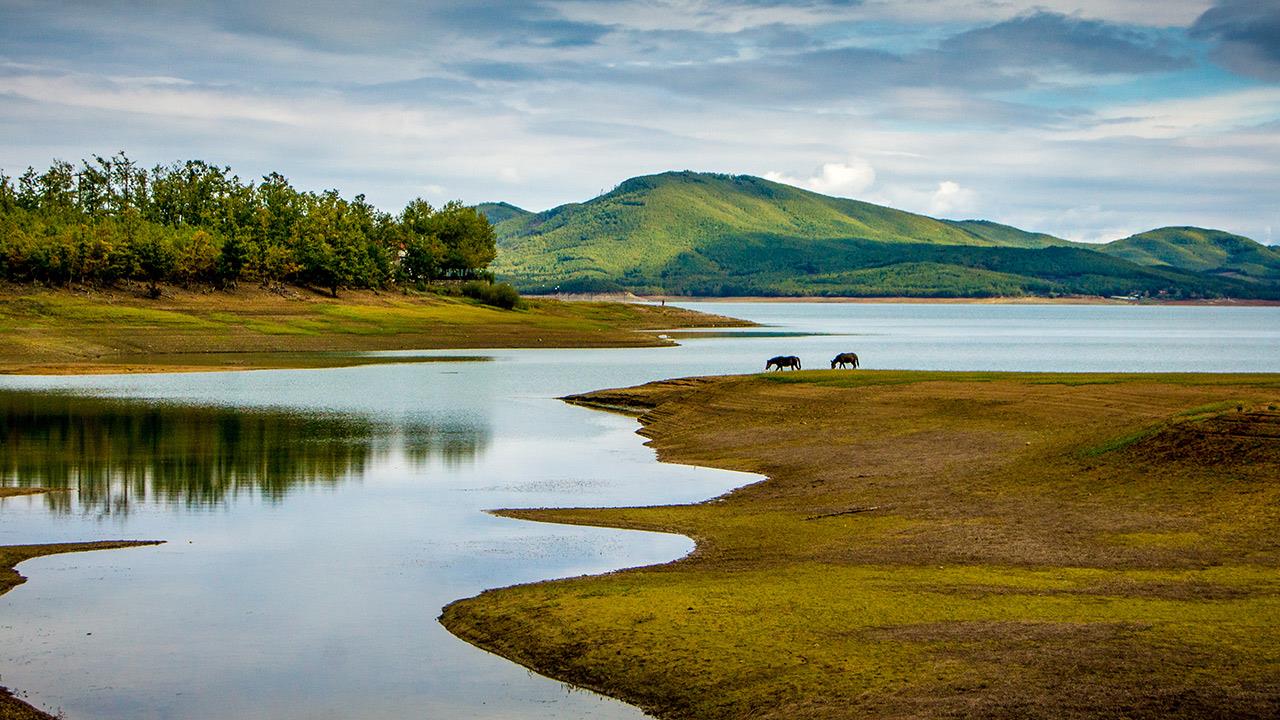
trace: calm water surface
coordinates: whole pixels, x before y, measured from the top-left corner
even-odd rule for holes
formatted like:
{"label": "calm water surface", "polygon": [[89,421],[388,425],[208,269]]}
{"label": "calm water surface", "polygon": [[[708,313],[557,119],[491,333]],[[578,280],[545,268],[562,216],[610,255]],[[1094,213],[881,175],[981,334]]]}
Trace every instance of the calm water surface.
{"label": "calm water surface", "polygon": [[[1280,308],[1057,306],[763,304],[693,305],[774,326],[688,340],[676,349],[492,351],[489,362],[376,365],[345,369],[134,376],[0,378],[0,482],[68,487],[69,493],[0,500],[0,544],[120,538],[165,538],[166,546],[41,558],[21,565],[32,581],[0,598],[0,681],[73,718],[396,718],[637,717],[628,706],[567,688],[457,641],[434,621],[442,605],[489,587],[669,560],[691,549],[686,538],[518,522],[484,514],[493,507],[659,503],[701,500],[753,479],[750,475],[655,463],[629,418],[563,405],[557,395],[681,375],[757,371],[771,354],[798,354],[808,367],[823,367],[836,351],[857,350],[868,368],[1174,371],[1280,371]],[[436,358],[476,353],[423,352]]]}

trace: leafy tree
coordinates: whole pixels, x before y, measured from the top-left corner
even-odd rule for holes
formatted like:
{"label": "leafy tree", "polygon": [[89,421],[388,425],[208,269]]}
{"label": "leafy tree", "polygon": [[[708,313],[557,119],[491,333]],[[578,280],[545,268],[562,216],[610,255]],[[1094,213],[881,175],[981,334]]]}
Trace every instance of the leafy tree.
{"label": "leafy tree", "polygon": [[173,274],[185,287],[195,282],[212,280],[216,278],[219,265],[219,250],[209,232],[202,229],[190,233],[178,236],[174,246],[174,255]]}
{"label": "leafy tree", "polygon": [[488,266],[496,256],[496,236],[488,220],[473,207],[464,206],[460,202],[454,201],[447,204],[432,216],[430,224],[434,233],[444,246],[443,268],[448,275],[456,277],[472,277],[475,272]]}
{"label": "leafy tree", "polygon": [[228,169],[197,160],[142,169],[122,152],[108,158],[96,155],[77,166],[59,159],[42,173],[30,167],[16,180],[0,171],[0,276],[16,281],[110,283],[124,277],[144,280],[154,295],[160,281],[234,283],[244,279],[309,283],[336,293],[341,287],[382,287],[398,278],[414,282],[482,276],[495,251],[492,228],[480,214],[454,201],[439,210],[417,199],[396,216],[377,210],[360,195],[349,201],[332,190],[321,193],[300,192],[282,175],[273,172],[256,183],[243,181]]}
{"label": "leafy tree", "polygon": [[56,160],[47,171],[35,179],[35,191],[38,197],[38,207],[45,212],[63,214],[69,213],[76,208],[76,173],[73,165],[68,162]]}
{"label": "leafy tree", "polygon": [[232,235],[224,241],[215,262],[214,279],[223,287],[232,286],[237,283],[243,272],[248,254],[248,248],[239,235]]}
{"label": "leafy tree", "polygon": [[13,182],[12,178],[0,171],[0,213],[7,213],[13,211],[18,205],[17,188]]}
{"label": "leafy tree", "polygon": [[401,271],[405,279],[411,282],[425,282],[441,277],[445,266],[446,247],[436,233],[434,222],[435,210],[428,202],[419,198],[410,202],[400,214],[400,237]]}
{"label": "leafy tree", "polygon": [[129,250],[134,264],[135,273],[148,283],[148,295],[159,298],[160,292],[158,284],[172,274],[176,263],[176,255],[171,239],[164,234],[148,228],[130,240]]}

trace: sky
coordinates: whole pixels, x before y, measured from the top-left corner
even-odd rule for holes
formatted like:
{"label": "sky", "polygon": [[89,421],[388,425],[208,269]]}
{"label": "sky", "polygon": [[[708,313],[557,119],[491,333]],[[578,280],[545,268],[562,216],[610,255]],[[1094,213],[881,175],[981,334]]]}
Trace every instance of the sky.
{"label": "sky", "polygon": [[411,199],[509,202],[534,211],[591,198],[632,176],[684,169],[761,176],[832,195],[855,198],[940,217],[988,219],[1076,240],[1106,241],[1163,225],[1223,228],[1268,243],[1280,243],[1280,0],[799,0],[567,0],[334,2],[330,0],[156,0],[106,1],[0,0],[0,168],[10,173],[122,151],[146,166],[193,158],[229,166],[245,179],[279,171],[305,190],[335,189],[395,212]]}

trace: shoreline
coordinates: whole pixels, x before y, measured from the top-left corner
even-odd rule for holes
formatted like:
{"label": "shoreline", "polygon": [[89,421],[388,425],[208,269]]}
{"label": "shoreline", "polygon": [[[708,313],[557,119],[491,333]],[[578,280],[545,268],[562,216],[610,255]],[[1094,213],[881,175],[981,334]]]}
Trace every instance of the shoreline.
{"label": "shoreline", "polygon": [[[0,596],[26,582],[27,578],[17,571],[16,566],[24,561],[49,555],[159,545],[165,542],[160,540],[108,540],[96,541],[26,545],[0,545]],[[60,715],[53,715],[26,702],[9,688],[0,686],[0,716],[17,720],[56,720]],[[60,491],[37,487],[27,488],[0,487],[0,499]]]}
{"label": "shoreline", "polygon": [[[752,708],[761,717],[863,717],[946,714],[964,708],[982,715],[1060,708],[1062,717],[1090,717],[1125,703],[1135,717],[1197,717],[1208,711],[1262,718],[1280,706],[1280,686],[1264,682],[1280,627],[1249,621],[1276,603],[1275,512],[1217,529],[1205,522],[1235,500],[1214,479],[1227,470],[1253,491],[1279,495],[1274,486],[1256,485],[1279,455],[1269,432],[1280,427],[1280,374],[969,373],[804,371],[787,377],[729,376],[665,381],[562,398],[568,402],[637,416],[660,461],[759,473],[767,479],[692,506],[501,510],[496,515],[528,520],[677,533],[695,539],[692,555],[663,565],[494,589],[447,605],[439,621],[456,636],[540,673],[618,698],[664,718],[733,718]],[[1263,429],[1242,452],[1254,463],[1215,465],[1220,440],[1203,429],[1244,419]],[[976,517],[952,508],[976,501],[983,514],[1015,518],[974,535]],[[942,481],[928,478],[961,457],[979,466]],[[1076,413],[1064,422],[1025,424],[1064,404]],[[1197,602],[1232,597],[1205,626]],[[803,421],[778,424],[799,402],[819,407]],[[1179,671],[1181,657],[1194,657],[1211,685]],[[1081,676],[1065,682],[1056,672],[1062,662],[1076,663]],[[1141,489],[1135,502],[1111,478],[1119,476]],[[857,403],[865,430],[838,414]],[[1118,631],[1134,612],[1146,629]],[[1188,705],[1167,704],[1185,692],[1201,699]],[[1112,407],[1117,394],[1143,403]],[[923,443],[903,445],[907,428]],[[1194,492],[1183,498],[1174,477]],[[932,414],[914,410],[932,402]]]}
{"label": "shoreline", "polygon": [[654,296],[643,300],[648,301],[715,303],[822,303],[845,304],[964,304],[987,305],[1108,305],[1131,306],[1222,307],[1280,307],[1280,301],[1266,300],[1163,300],[1151,299],[1133,300],[1087,296],[1076,296],[1052,298],[1044,297],[950,298],[894,297],[791,297],[748,296],[738,297],[710,297]]}
{"label": "shoreline", "polygon": [[991,305],[1122,305],[1145,306],[1280,307],[1280,300],[1234,299],[1169,300],[1156,298],[1135,299],[1079,295],[1051,297],[1041,296],[953,297],[890,296],[880,297],[856,296],[695,296],[673,295],[640,295],[624,292],[620,293],[600,293],[532,295],[527,297],[553,299],[565,302],[611,302],[641,304],[678,303],[824,303],[847,304],[968,304]]}
{"label": "shoreline", "polygon": [[[675,328],[755,327],[753,322],[676,308],[617,307],[612,303],[591,303],[574,306],[569,314],[552,302],[535,305],[542,313],[537,325],[521,328],[525,334],[508,334],[512,318],[519,322],[530,315],[511,315],[450,299],[428,298],[408,302],[408,313],[443,305],[445,314],[435,318],[447,324],[456,320],[459,313],[481,313],[485,319],[467,335],[424,336],[420,333],[387,339],[365,336],[359,327],[352,343],[346,338],[320,337],[320,343],[334,339],[347,342],[346,354],[336,353],[330,348],[297,349],[296,344],[283,349],[255,347],[248,350],[190,350],[179,338],[158,338],[175,352],[148,353],[149,359],[114,361],[99,358],[71,361],[13,357],[0,342],[0,374],[61,375],[198,372],[337,368],[363,365],[471,361],[488,360],[479,356],[415,357],[363,356],[360,352],[382,350],[487,349],[515,348],[664,347],[678,344],[657,334]],[[139,311],[155,310],[155,301],[133,298],[127,293],[93,292],[87,301],[74,290],[52,291],[24,288],[16,296],[12,286],[0,287],[0,330],[11,329],[16,306],[32,300],[43,309],[72,296],[72,315],[88,325],[112,321],[94,316],[86,323],[83,317],[87,308],[91,315],[119,312],[137,324]],[[15,568],[25,560],[47,555],[162,544],[166,541],[113,540],[39,545],[0,545],[0,596],[27,581]],[[28,720],[56,720],[54,716],[24,701],[21,694],[0,685],[0,716]],[[185,297],[176,312],[178,325],[191,324],[191,311],[216,309],[201,306],[201,298]],[[56,492],[61,489],[0,487],[0,499]],[[365,297],[364,302],[319,301],[323,307],[346,309],[386,305]],[[55,345],[72,345],[73,331],[55,327]],[[131,350],[137,350],[138,327],[127,327]],[[31,325],[48,322],[48,318],[39,313],[28,317]],[[279,298],[266,297],[273,311],[283,306]],[[393,310],[404,311],[406,303],[391,297]],[[251,293],[249,299],[262,305],[263,293]],[[501,325],[485,325],[497,318]]]}
{"label": "shoreline", "polygon": [[231,372],[271,370],[316,370],[392,364],[424,364],[438,362],[487,361],[486,357],[458,356],[426,356],[416,357],[339,355],[318,351],[313,353],[280,352],[278,357],[271,357],[272,353],[244,353],[210,352],[196,357],[174,354],[178,359],[172,362],[111,362],[6,364],[0,363],[0,375],[57,376],[119,374],[155,374],[213,372]]}
{"label": "shoreline", "polygon": [[336,300],[297,288],[246,288],[224,291],[166,286],[160,299],[149,299],[130,289],[66,288],[53,290],[29,286],[0,285],[0,374],[100,374],[320,368],[403,362],[429,362],[430,358],[369,357],[360,353],[403,350],[539,348],[659,347],[677,344],[658,334],[670,328],[752,327],[756,323],[677,307],[631,303],[576,302],[530,299],[525,310],[502,310],[454,296],[353,291]]}

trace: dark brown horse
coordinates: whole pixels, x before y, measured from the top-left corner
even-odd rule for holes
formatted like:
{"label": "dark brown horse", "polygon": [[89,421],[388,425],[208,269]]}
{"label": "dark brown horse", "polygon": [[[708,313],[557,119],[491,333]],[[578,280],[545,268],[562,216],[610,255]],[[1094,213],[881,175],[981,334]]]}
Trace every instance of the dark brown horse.
{"label": "dark brown horse", "polygon": [[768,360],[764,369],[767,371],[773,368],[780,371],[789,368],[798,370],[801,369],[801,363],[799,358],[795,356],[777,356]]}
{"label": "dark brown horse", "polygon": [[839,367],[843,368],[847,365],[855,369],[859,367],[859,359],[856,353],[850,352],[838,354],[831,362],[831,369],[835,369]]}

